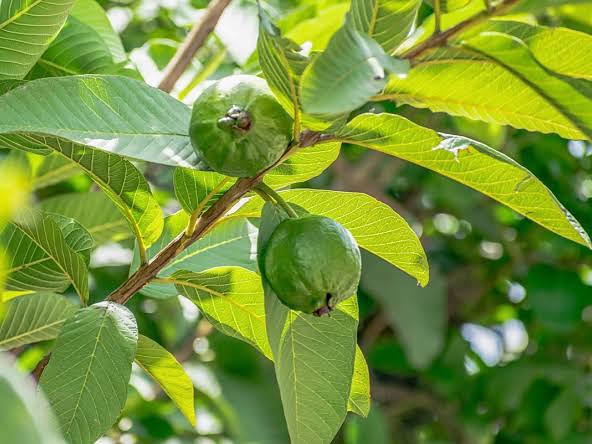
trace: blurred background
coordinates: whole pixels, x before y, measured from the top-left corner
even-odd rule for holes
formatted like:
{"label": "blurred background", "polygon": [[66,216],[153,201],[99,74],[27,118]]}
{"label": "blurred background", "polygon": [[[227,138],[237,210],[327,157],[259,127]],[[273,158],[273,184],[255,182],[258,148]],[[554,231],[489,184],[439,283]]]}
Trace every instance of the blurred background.
{"label": "blurred background", "polygon": [[[584,248],[560,238],[480,194],[432,172],[377,153],[345,145],[339,160],[321,176],[301,186],[363,192],[388,204],[406,218],[420,237],[428,255],[432,278],[426,290],[372,255],[364,255],[363,278],[359,294],[361,314],[359,340],[371,370],[373,408],[368,419],[349,416],[334,443],[343,444],[592,444],[592,254]],[[158,341],[184,363],[197,388],[197,425],[194,429],[150,379],[136,367],[131,380],[129,399],[121,419],[99,444],[204,444],[225,443],[280,444],[289,443],[272,365],[248,345],[216,332],[193,304],[181,297],[163,300],[137,296],[130,303],[142,333]],[[472,137],[506,153],[540,178],[588,231],[592,233],[592,145],[467,120],[387,103],[373,103],[361,111],[398,113],[438,131]],[[138,71],[148,83],[156,87],[168,62],[209,1],[205,0],[136,0],[128,1],[100,1]],[[255,51],[258,24],[255,0],[234,0],[224,14],[215,31],[172,93],[190,105],[208,81],[238,72],[259,72]],[[350,2],[323,0],[269,0],[262,3],[287,36],[320,50],[341,23]],[[132,255],[130,235],[123,225],[104,241],[92,258],[93,297],[98,301],[125,280]],[[592,1],[524,0],[513,12],[515,19],[592,32]],[[34,185],[37,200],[53,205],[69,193],[91,191],[91,180],[49,157],[41,162]],[[172,189],[172,168],[143,166],[161,204],[171,213],[179,208]],[[20,368],[31,370],[49,347],[45,344],[17,351]],[[420,9],[420,22],[433,14],[427,3]]]}

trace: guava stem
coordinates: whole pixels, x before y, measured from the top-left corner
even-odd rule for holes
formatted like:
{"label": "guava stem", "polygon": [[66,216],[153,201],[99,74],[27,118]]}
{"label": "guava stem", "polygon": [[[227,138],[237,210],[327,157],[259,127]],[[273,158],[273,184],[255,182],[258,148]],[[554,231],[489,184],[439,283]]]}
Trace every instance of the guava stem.
{"label": "guava stem", "polygon": [[265,200],[269,201],[268,199],[270,199],[283,208],[290,218],[298,218],[299,216],[291,206],[282,198],[280,194],[263,182],[260,182],[255,188],[255,190],[260,192],[267,196],[267,199],[264,197]]}

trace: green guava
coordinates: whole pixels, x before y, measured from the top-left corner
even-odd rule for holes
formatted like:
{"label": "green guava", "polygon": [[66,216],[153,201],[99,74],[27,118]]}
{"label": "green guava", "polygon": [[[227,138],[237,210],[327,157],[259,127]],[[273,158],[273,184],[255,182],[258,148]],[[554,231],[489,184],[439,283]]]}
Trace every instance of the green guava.
{"label": "green guava", "polygon": [[357,243],[349,231],[332,219],[320,216],[306,216],[299,218],[287,219],[279,224],[272,234],[263,252],[262,270],[265,278],[280,300],[287,306],[295,310],[319,316],[329,313],[340,302],[354,295],[360,280],[361,272],[361,256]]}
{"label": "green guava", "polygon": [[207,165],[215,171],[229,176],[240,177],[253,177],[280,159],[290,143],[292,135],[292,119],[275,99],[264,80],[253,75],[235,75],[219,80],[204,90],[194,104],[190,126],[191,144]]}

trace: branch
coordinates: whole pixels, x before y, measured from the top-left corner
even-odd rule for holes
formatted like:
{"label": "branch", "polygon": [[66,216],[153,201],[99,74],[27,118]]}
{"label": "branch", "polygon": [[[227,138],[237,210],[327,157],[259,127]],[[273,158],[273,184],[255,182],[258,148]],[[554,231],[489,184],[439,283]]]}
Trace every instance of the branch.
{"label": "branch", "polygon": [[440,33],[436,33],[419,45],[402,54],[403,58],[410,60],[414,59],[422,55],[428,50],[445,45],[451,39],[467,29],[480,23],[491,17],[505,13],[521,0],[505,0],[495,6],[487,9],[454,26],[447,30]]}
{"label": "branch", "polygon": [[180,77],[185,71],[199,48],[201,48],[209,35],[214,29],[221,15],[231,0],[213,0],[208,7],[205,13],[193,28],[173,58],[166,67],[163,78],[158,87],[165,92],[170,92]]}

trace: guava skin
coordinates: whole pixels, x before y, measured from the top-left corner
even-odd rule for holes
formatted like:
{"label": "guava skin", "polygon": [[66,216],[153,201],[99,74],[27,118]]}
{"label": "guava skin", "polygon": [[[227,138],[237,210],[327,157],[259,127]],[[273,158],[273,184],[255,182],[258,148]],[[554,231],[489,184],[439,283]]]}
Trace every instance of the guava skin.
{"label": "guava skin", "polygon": [[249,75],[235,75],[219,80],[204,90],[194,104],[190,126],[190,137],[194,149],[211,169],[222,174],[235,177],[253,177],[280,159],[290,143],[292,136],[292,119],[275,99],[264,80],[258,77]]}
{"label": "guava skin", "polygon": [[279,224],[274,231],[263,253],[263,275],[282,303],[292,309],[319,316],[329,313],[340,302],[355,294],[360,280],[361,272],[361,256],[359,248],[351,233],[338,223],[330,218],[319,216],[306,216],[301,218],[287,219]]}

